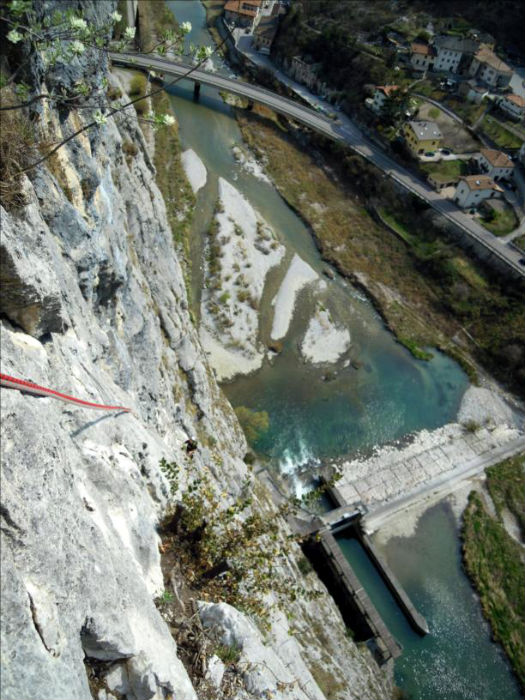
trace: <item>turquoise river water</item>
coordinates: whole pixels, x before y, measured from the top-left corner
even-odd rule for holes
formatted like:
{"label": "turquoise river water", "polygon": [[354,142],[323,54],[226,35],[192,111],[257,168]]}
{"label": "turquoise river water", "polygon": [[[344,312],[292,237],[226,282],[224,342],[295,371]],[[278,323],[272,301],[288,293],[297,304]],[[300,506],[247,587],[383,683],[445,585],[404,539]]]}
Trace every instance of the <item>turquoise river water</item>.
{"label": "turquoise river water", "polygon": [[[350,365],[340,365],[328,382],[325,370],[302,363],[297,349],[316,301],[307,289],[301,292],[282,353],[250,377],[240,377],[222,387],[233,405],[268,411],[271,426],[256,447],[279,469],[290,474],[313,466],[325,457],[339,456],[397,439],[414,430],[438,427],[454,419],[468,382],[460,367],[437,351],[430,362],[417,361],[394,340],[367,299],[344,280],[325,280],[332,314],[351,331]],[[423,639],[412,633],[370,564],[353,541],[340,538],[341,545],[389,626],[404,648],[404,654],[396,663],[396,682],[413,700],[517,700],[521,696],[498,646],[492,644],[477,601],[461,569],[456,525],[445,507],[438,506],[421,519],[414,537],[390,539],[384,555],[431,626],[431,634]],[[319,273],[325,269],[308,230],[272,186],[244,170],[234,159],[231,148],[243,141],[232,111],[214,89],[202,85],[200,103],[192,102],[192,84],[185,80],[170,90],[173,107],[178,119],[183,148],[192,148],[204,162],[208,173],[207,185],[198,193],[196,214],[192,228],[193,290],[197,318],[201,281],[199,273],[204,235],[208,229],[217,195],[217,181],[220,176],[232,183],[271,225],[291,255],[295,251]],[[206,28],[204,8],[198,0],[167,0],[178,21],[190,21],[193,28],[188,40],[197,45],[214,45]],[[272,307],[262,299],[261,338],[268,341]],[[271,271],[265,295],[268,301],[276,293],[285,271]],[[230,76],[232,70],[214,55],[212,68]]]}

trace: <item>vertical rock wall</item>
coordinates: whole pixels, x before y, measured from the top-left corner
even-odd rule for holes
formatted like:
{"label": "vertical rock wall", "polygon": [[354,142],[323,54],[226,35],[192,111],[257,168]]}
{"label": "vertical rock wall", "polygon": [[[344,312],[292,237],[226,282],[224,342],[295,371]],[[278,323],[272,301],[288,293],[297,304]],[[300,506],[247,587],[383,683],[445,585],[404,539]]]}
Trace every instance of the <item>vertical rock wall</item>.
{"label": "vertical rock wall", "polygon": [[[60,150],[58,155],[23,181],[26,205],[9,213],[2,209],[1,274],[3,289],[1,308],[1,371],[95,402],[130,406],[132,414],[99,413],[5,389],[1,391],[2,489],[2,700],[81,700],[113,698],[189,700],[196,697],[169,630],[153,603],[164,588],[156,527],[167,501],[168,487],[158,468],[162,456],[184,467],[190,462],[183,443],[191,437],[200,445],[192,461],[199,468],[208,467],[222,490],[235,495],[246,474],[246,442],[234,415],[207,366],[189,315],[183,276],[166,218],[165,204],[155,184],[154,169],[133,110],[89,131]],[[340,615],[326,596],[320,602],[296,604],[296,625],[304,635],[293,639],[283,615],[266,643],[268,654],[284,661],[292,678],[301,674],[306,698],[324,698],[310,670],[319,669],[336,683],[334,698],[385,698],[389,690],[386,676],[345,637]],[[272,688],[277,698],[299,697],[293,685],[279,686],[273,659],[269,670],[264,665],[242,680],[237,698],[263,697]],[[55,135],[68,134],[82,122],[80,113],[59,114],[47,107],[40,110],[40,118]],[[220,607],[215,624],[223,626],[226,637],[231,619],[242,628],[247,650],[259,648],[258,633],[238,611],[225,616]],[[61,80],[75,80],[82,71],[99,78],[106,68],[88,60],[62,69]],[[111,2],[83,3],[94,20],[113,9]],[[125,143],[137,145],[137,155],[125,155]],[[320,670],[314,677],[323,684]]]}

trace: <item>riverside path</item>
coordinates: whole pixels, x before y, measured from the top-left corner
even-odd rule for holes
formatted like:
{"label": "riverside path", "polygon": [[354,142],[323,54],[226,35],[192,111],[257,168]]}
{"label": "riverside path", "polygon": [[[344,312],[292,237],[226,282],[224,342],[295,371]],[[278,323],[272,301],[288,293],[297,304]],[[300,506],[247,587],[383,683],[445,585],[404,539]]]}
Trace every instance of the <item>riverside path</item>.
{"label": "riverside path", "polygon": [[146,69],[161,73],[165,76],[184,77],[188,71],[192,71],[188,78],[196,83],[208,85],[265,105],[277,112],[295,120],[333,140],[346,145],[380,169],[400,185],[423,200],[458,228],[489,255],[494,257],[508,266],[514,275],[525,279],[525,266],[519,261],[523,257],[516,249],[509,247],[460,210],[452,201],[445,199],[428,185],[407,170],[385,153],[383,149],[366,137],[360,129],[349,119],[341,114],[338,121],[329,118],[312,109],[264,88],[236,79],[229,78],[194,67],[171,59],[132,53],[111,53],[113,63],[128,67]]}

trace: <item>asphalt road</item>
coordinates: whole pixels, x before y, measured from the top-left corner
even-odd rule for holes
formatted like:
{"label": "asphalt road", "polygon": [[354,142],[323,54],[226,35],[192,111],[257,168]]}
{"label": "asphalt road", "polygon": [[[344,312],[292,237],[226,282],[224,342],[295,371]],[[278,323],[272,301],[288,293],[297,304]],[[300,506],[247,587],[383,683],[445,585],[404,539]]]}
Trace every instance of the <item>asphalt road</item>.
{"label": "asphalt road", "polygon": [[337,122],[316,111],[261,87],[201,70],[195,69],[191,66],[168,59],[136,54],[115,54],[110,55],[114,63],[132,67],[149,68],[155,72],[173,76],[182,76],[192,70],[188,79],[212,86],[266,105],[275,111],[293,119],[334,140],[345,144],[382,170],[389,176],[409,191],[426,201],[431,207],[460,228],[470,237],[479,243],[488,251],[504,262],[516,273],[525,279],[525,265],[518,261],[524,257],[515,249],[510,248],[465,214],[450,200],[445,199],[424,182],[413,175],[390,157],[377,145],[371,142],[353,122],[342,114]]}

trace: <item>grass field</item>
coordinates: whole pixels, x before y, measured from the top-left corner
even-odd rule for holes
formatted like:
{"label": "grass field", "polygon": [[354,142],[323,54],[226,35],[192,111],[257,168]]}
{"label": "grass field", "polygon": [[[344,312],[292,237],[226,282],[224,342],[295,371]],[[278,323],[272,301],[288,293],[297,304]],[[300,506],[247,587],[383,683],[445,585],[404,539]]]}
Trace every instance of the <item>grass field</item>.
{"label": "grass field", "polygon": [[466,164],[461,160],[442,160],[437,162],[420,163],[420,169],[427,175],[432,175],[444,182],[453,180],[458,178],[462,175],[466,174],[467,170]]}
{"label": "grass field", "polygon": [[493,117],[489,115],[486,115],[481,122],[481,129],[498,147],[503,148],[516,149],[520,148],[522,141],[514,134],[508,130],[498,121]]}
{"label": "grass field", "polygon": [[491,219],[486,217],[479,220],[483,226],[497,236],[502,236],[508,234],[516,228],[518,224],[518,220],[512,208],[508,205],[501,211],[497,210],[493,212],[493,218]]}
{"label": "grass field", "polygon": [[[466,570],[480,596],[483,612],[490,623],[494,637],[501,643],[508,657],[522,687],[525,688],[525,567],[523,563],[521,547],[506,531],[500,519],[492,517],[488,512],[480,495],[476,492],[471,492],[468,504],[463,516],[463,559]],[[497,490],[506,504],[514,484],[502,471],[497,478]],[[525,488],[523,484],[523,471],[521,471],[521,490]],[[518,506],[522,513],[524,508],[523,500]],[[504,465],[499,465],[493,469],[496,473]]]}

